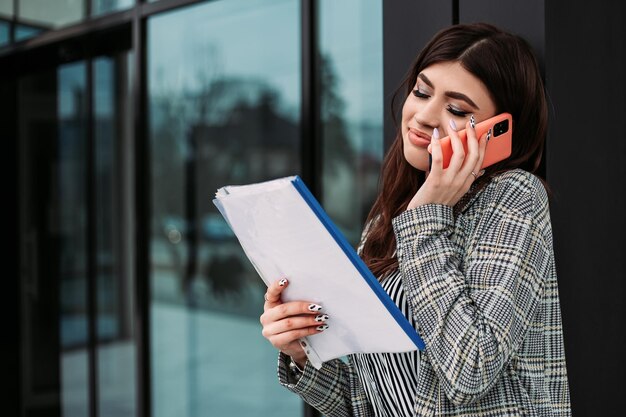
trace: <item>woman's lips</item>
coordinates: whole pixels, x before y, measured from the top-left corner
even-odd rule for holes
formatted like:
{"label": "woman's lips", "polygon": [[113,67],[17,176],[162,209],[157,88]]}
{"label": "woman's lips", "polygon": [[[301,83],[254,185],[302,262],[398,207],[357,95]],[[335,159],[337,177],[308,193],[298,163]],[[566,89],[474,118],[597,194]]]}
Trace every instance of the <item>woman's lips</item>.
{"label": "woman's lips", "polygon": [[427,147],[431,141],[431,137],[413,128],[409,128],[408,135],[409,141],[414,145],[420,147]]}

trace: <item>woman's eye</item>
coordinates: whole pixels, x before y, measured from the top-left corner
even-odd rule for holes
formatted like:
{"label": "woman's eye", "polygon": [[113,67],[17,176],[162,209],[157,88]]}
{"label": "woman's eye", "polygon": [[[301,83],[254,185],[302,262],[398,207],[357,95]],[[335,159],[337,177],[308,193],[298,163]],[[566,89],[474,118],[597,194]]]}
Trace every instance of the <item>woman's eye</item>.
{"label": "woman's eye", "polygon": [[421,89],[418,88],[416,89],[414,89],[413,92],[414,96],[415,96],[419,98],[427,98],[431,97],[427,94],[419,90]]}
{"label": "woman's eye", "polygon": [[447,109],[450,113],[454,115],[460,117],[464,117],[471,113],[469,112],[463,111],[452,106],[448,106]]}

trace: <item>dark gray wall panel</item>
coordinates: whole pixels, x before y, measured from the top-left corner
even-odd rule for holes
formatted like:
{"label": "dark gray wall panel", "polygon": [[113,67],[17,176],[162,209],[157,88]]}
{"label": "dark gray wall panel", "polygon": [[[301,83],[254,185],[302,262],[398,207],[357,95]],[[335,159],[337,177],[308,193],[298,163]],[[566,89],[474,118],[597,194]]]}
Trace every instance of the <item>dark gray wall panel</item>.
{"label": "dark gray wall panel", "polygon": [[395,128],[391,117],[390,106],[392,96],[402,81],[415,57],[435,33],[452,24],[452,1],[422,0],[403,1],[391,0],[383,0],[383,40],[384,108],[385,112],[384,123],[384,129],[386,149],[394,138]]}
{"label": "dark gray wall panel", "polygon": [[[523,2],[514,0],[459,0],[459,23],[467,23],[486,22],[521,36],[529,42],[533,49],[539,64],[542,75],[545,75],[545,23],[544,0],[528,0]],[[545,178],[545,153],[537,173],[540,176]]]}
{"label": "dark gray wall panel", "polygon": [[509,0],[459,0],[459,23],[465,23],[484,22],[493,24],[504,29],[522,36],[532,45],[543,69],[545,30],[544,0],[527,0],[523,1]]}
{"label": "dark gray wall panel", "polygon": [[547,89],[553,103],[547,158],[547,178],[554,191],[552,211],[558,271],[565,331],[566,351],[574,412],[574,416],[623,416],[624,373],[624,295],[626,272],[625,216],[626,212],[626,136],[624,128],[626,95],[624,76],[626,72],[626,11],[622,0],[586,2],[582,3],[563,0],[546,1],[546,71]]}

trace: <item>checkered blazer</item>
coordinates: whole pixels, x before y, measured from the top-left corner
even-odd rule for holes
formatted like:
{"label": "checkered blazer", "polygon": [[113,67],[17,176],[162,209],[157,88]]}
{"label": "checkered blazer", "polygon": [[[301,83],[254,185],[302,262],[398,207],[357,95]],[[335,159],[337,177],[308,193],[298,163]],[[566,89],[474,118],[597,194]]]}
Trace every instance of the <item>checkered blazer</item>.
{"label": "checkered blazer", "polygon": [[[414,416],[571,416],[558,293],[547,195],[541,182],[531,174],[521,170],[512,170],[496,177],[470,199],[462,200],[455,209],[442,205],[425,205],[402,213],[392,221],[397,243],[397,251],[404,290],[419,333],[427,344],[420,363],[414,409]],[[287,368],[288,359],[280,353],[278,373],[280,383],[327,416],[377,416],[362,386],[369,381],[360,381],[349,356],[347,364],[339,359],[326,362],[319,371],[307,363],[302,376],[296,381]]]}

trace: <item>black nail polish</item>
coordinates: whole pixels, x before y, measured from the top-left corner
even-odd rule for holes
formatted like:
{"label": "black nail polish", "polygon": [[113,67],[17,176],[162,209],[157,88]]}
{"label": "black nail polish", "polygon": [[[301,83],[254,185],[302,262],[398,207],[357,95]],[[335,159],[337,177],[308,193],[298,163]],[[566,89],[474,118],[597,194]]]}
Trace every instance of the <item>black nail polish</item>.
{"label": "black nail polish", "polygon": [[486,139],[486,140],[488,143],[491,137],[492,131],[493,130],[489,129]]}
{"label": "black nail polish", "polygon": [[326,314],[321,314],[315,317],[315,319],[316,322],[324,322],[328,320],[329,318],[330,317]]}
{"label": "black nail polish", "polygon": [[322,324],[324,325],[321,325],[317,327],[316,326],[316,330],[320,331],[324,331],[324,330],[328,329],[329,326],[326,324]]}

